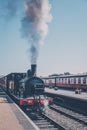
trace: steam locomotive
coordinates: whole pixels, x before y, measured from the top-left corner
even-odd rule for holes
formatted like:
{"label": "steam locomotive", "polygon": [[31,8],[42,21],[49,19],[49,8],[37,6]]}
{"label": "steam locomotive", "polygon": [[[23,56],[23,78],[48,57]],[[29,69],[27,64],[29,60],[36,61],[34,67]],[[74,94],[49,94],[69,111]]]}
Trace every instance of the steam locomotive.
{"label": "steam locomotive", "polygon": [[34,65],[31,65],[31,70],[29,70],[28,69],[27,74],[23,73],[21,74],[17,73],[13,73],[6,76],[5,83],[6,81],[5,89],[8,93],[14,97],[16,101],[23,109],[27,109],[34,112],[41,112],[45,111],[46,107],[52,102],[52,98],[48,97],[44,94],[45,87],[44,83],[42,79],[36,76],[36,64],[32,64]]}

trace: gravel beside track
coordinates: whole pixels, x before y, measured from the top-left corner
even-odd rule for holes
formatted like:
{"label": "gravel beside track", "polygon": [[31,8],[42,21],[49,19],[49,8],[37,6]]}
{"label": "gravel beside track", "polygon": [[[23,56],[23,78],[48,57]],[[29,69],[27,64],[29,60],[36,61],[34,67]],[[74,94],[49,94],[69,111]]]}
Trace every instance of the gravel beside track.
{"label": "gravel beside track", "polygon": [[46,111],[46,114],[49,116],[55,121],[67,128],[67,130],[87,130],[87,125],[82,124],[79,122],[75,120],[65,116],[66,115],[62,114],[50,109],[49,107]]}
{"label": "gravel beside track", "polygon": [[87,116],[84,115],[76,112],[72,110],[70,110],[66,108],[65,108],[54,104],[50,106],[50,108],[61,113],[62,114],[66,115],[66,116],[71,118],[81,123],[86,125],[87,127]]}

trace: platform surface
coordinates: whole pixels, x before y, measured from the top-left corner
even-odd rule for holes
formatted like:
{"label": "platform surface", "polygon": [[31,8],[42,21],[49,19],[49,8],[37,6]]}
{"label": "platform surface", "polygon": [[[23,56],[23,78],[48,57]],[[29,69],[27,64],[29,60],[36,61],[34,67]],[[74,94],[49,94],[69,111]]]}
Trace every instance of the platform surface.
{"label": "platform surface", "polygon": [[45,92],[47,92],[61,95],[72,97],[80,99],[87,100],[87,92],[81,92],[81,94],[75,94],[75,91],[64,90],[58,89],[59,90],[55,90],[52,88],[53,89],[47,88],[45,88]]}
{"label": "platform surface", "polygon": [[13,102],[5,92],[3,92],[3,91],[0,87],[0,130],[39,130],[35,124],[29,119],[28,118],[22,110]]}

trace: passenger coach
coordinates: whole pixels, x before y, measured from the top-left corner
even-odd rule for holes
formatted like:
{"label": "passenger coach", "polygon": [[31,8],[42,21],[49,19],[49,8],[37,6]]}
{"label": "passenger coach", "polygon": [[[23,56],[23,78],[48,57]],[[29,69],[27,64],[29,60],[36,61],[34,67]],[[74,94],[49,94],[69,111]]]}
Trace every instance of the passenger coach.
{"label": "passenger coach", "polygon": [[55,87],[69,89],[74,89],[79,88],[85,90],[87,90],[87,75],[83,74],[84,75],[68,75],[56,76],[44,77],[42,78],[46,86],[52,88],[50,87]]}

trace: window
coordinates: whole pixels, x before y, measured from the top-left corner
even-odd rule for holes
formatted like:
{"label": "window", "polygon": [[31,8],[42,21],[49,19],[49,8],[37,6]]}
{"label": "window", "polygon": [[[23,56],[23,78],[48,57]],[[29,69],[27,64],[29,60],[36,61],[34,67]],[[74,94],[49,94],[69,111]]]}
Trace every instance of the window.
{"label": "window", "polygon": [[68,84],[70,84],[70,78],[68,78]]}
{"label": "window", "polygon": [[86,84],[86,77],[84,77],[83,80],[83,84]]}
{"label": "window", "polygon": [[76,84],[76,78],[74,78],[74,84]]}
{"label": "window", "polygon": [[78,84],[81,84],[81,78],[78,78]]}

